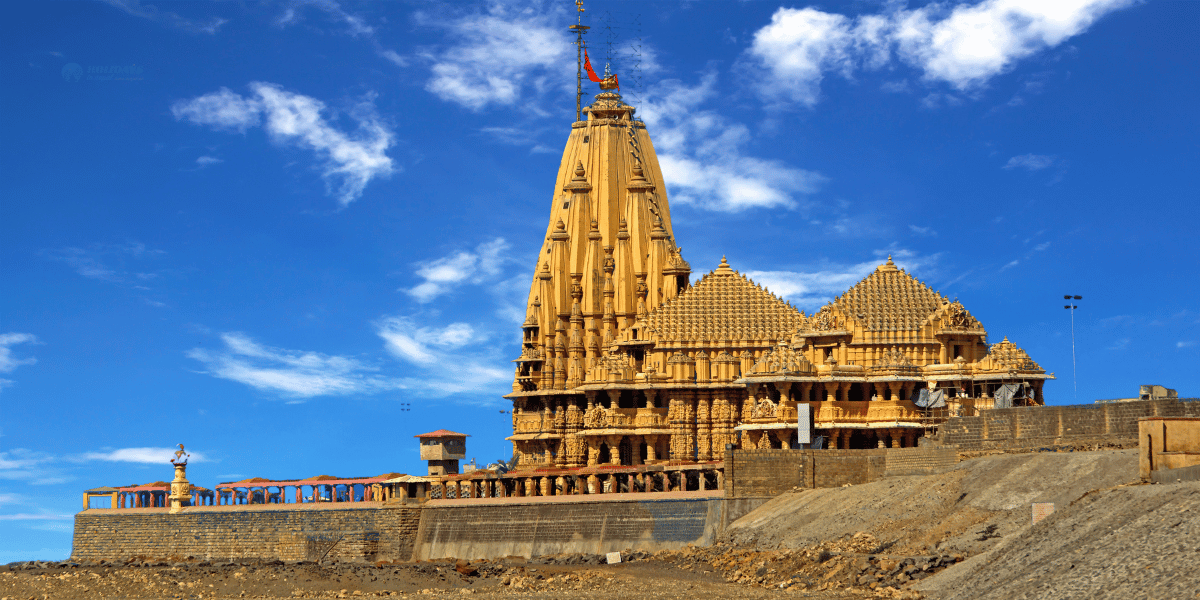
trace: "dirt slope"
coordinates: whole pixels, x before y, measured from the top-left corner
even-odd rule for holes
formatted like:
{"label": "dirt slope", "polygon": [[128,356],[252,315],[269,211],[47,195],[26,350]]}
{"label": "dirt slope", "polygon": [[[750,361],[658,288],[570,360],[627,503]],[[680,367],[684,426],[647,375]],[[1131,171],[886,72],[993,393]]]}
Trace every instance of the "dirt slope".
{"label": "dirt slope", "polygon": [[1059,507],[1055,514],[972,561],[964,562],[918,584],[933,599],[1018,599],[1151,598],[1155,599],[1200,598],[1200,482],[1165,485],[1141,485],[1105,490],[1090,494],[1069,506]]}
{"label": "dirt slope", "polygon": [[1032,502],[1052,502],[1061,507],[1091,491],[1130,483],[1138,479],[1136,450],[1006,455],[977,458],[960,463],[957,468],[944,474],[890,478],[869,484],[839,488],[796,491],[781,495],[730,525],[724,540],[737,544],[751,544],[760,548],[799,548],[864,532],[888,544],[887,552],[904,554],[962,553],[968,557],[987,551],[1000,541],[1029,527]]}

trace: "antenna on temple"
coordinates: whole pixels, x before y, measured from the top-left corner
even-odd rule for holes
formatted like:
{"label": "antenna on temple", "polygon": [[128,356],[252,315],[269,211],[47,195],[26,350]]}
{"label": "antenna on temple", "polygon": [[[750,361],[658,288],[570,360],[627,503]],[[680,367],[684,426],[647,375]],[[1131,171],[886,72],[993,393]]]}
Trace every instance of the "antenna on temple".
{"label": "antenna on temple", "polygon": [[583,61],[584,45],[583,36],[590,27],[581,25],[582,16],[585,11],[582,0],[576,0],[575,3],[577,10],[577,23],[568,27],[575,33],[577,38],[575,45],[577,46],[577,96],[576,101],[577,117],[577,121],[581,120],[582,81],[583,75]]}
{"label": "antenna on temple", "polygon": [[613,72],[621,72],[626,78],[624,94],[630,98],[630,103],[634,105],[640,104],[642,48],[641,27],[641,14],[606,11],[598,17],[605,36],[606,50],[606,77]]}

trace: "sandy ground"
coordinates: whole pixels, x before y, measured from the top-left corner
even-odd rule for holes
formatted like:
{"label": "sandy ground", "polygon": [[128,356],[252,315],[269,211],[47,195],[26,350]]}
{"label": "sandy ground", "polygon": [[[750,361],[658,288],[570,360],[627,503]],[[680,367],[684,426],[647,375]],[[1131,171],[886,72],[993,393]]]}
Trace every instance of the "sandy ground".
{"label": "sandy ground", "polygon": [[685,599],[788,598],[847,599],[894,596],[859,590],[782,590],[777,586],[727,582],[721,571],[707,565],[681,565],[678,553],[661,559],[647,558],[615,565],[595,564],[536,564],[518,559],[469,563],[441,562],[371,566],[296,564],[262,564],[199,566],[60,566],[0,571],[0,597],[9,600],[178,599],[374,598],[417,597],[540,598]]}

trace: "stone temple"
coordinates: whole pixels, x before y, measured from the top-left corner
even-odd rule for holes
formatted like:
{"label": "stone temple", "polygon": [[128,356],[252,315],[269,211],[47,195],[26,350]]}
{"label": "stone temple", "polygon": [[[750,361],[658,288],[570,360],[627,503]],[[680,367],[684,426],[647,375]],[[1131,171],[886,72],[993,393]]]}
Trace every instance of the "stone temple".
{"label": "stone temple", "polygon": [[989,346],[985,327],[961,304],[938,293],[888,260],[870,275],[810,316],[735,270],[726,260],[695,282],[673,230],[665,182],[646,126],[616,92],[604,91],[583,112],[587,117],[571,125],[552,197],[547,231],[534,268],[512,390],[513,436],[518,468],[572,468],[602,465],[685,464],[720,460],[728,444],[740,449],[798,448],[799,405],[807,405],[812,430],[831,448],[911,447],[933,426],[951,416],[976,414],[983,409],[1043,404],[1042,383],[1051,376],[1007,338]]}

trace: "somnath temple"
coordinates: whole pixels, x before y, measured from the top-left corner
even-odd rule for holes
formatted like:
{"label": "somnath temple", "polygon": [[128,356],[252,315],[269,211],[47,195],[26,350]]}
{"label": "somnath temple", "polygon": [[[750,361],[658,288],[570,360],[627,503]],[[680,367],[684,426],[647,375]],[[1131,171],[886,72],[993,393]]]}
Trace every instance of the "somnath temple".
{"label": "somnath temple", "polygon": [[520,468],[570,468],[601,465],[682,464],[720,460],[727,445],[748,448],[798,448],[800,404],[806,405],[811,429],[828,448],[911,447],[929,428],[948,417],[995,407],[1042,404],[1042,383],[1053,377],[1008,339],[989,345],[984,327],[958,300],[951,301],[888,260],[866,278],[810,316],[736,271],[726,260],[695,282],[675,236],[664,181],[648,130],[618,93],[605,89],[571,126],[551,202],[548,228],[534,270],[512,388],[514,445]]}

